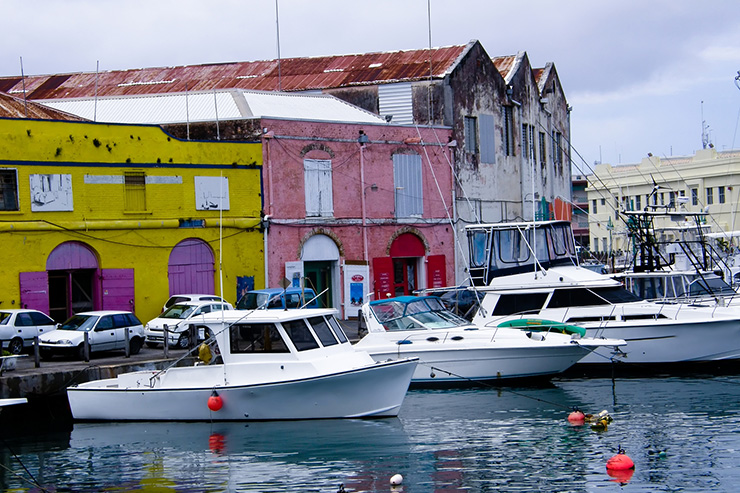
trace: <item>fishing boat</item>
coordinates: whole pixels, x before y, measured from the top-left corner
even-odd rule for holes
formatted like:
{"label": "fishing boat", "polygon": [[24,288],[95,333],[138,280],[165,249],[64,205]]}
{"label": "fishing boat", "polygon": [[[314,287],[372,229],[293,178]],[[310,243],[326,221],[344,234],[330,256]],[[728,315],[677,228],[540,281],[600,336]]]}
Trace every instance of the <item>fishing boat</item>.
{"label": "fishing boat", "polygon": [[361,311],[368,332],[354,347],[368,351],[376,361],[413,357],[420,360],[412,379],[412,384],[461,384],[551,376],[563,372],[596,348],[608,348],[612,352],[625,341],[585,338],[585,330],[578,326],[531,318],[505,322],[493,328],[482,328],[447,310],[441,299],[433,296],[402,296],[364,303]]}
{"label": "fishing boat", "polygon": [[470,257],[470,273],[473,286],[483,297],[481,305],[473,319],[475,325],[495,326],[512,318],[536,317],[584,327],[588,336],[622,339],[628,343],[616,353],[598,347],[581,360],[578,364],[607,364],[617,360],[623,363],[657,364],[716,361],[740,358],[740,315],[733,308],[718,306],[698,306],[685,303],[659,303],[641,300],[614,279],[579,266],[570,223],[565,220],[470,225],[466,227]]}
{"label": "fishing boat", "polygon": [[191,366],[172,366],[160,371],[138,371],[68,387],[67,393],[73,417],[77,420],[122,421],[242,421],[392,417],[398,414],[417,364],[417,359],[407,358],[377,363],[368,353],[353,347],[337,321],[334,309],[295,309],[287,310],[222,311],[204,315],[193,328],[214,335],[198,349],[200,361]]}

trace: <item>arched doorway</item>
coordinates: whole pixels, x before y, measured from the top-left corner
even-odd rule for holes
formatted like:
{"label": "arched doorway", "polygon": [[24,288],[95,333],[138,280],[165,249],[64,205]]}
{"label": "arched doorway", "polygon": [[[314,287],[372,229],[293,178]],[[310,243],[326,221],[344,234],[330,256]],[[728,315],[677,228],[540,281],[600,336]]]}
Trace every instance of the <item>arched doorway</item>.
{"label": "arched doorway", "polygon": [[46,267],[48,274],[49,304],[49,316],[58,322],[62,322],[74,314],[80,312],[94,310],[96,306],[97,288],[96,276],[99,266],[97,254],[88,246],[79,242],[65,242],[56,247],[50,254],[47,260]]}
{"label": "arched doorway", "polygon": [[314,289],[318,293],[325,292],[319,296],[319,307],[334,307],[336,298],[335,292],[337,268],[340,257],[339,249],[333,239],[326,235],[316,234],[307,240],[303,246],[301,255],[306,286]]}
{"label": "arched doorway", "polygon": [[214,281],[214,255],[210,246],[201,239],[190,238],[180,242],[175,246],[170,254],[168,264],[169,295],[190,293],[205,294],[215,294]]}
{"label": "arched doorway", "polygon": [[398,236],[391,245],[390,251],[390,255],[393,265],[393,290],[394,296],[410,295],[419,288],[419,263],[425,254],[424,244],[418,236],[410,233],[405,233]]}

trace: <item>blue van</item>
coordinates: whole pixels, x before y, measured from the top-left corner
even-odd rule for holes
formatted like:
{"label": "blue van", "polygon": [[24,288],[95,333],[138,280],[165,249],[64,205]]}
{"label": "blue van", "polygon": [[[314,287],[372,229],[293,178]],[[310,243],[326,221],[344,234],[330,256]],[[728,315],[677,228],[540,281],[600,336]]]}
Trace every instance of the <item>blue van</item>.
{"label": "blue van", "polygon": [[314,289],[306,288],[290,287],[285,290],[281,288],[272,288],[248,291],[238,300],[236,309],[242,310],[265,309],[275,309],[298,308],[305,306],[307,308],[319,308],[319,306]]}

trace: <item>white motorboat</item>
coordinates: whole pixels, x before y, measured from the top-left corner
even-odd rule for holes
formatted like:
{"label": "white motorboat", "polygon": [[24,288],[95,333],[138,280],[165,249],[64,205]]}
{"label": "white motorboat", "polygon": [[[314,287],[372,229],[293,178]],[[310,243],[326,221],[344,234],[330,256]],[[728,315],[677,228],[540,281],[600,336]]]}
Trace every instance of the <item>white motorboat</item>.
{"label": "white motorboat", "polygon": [[515,324],[488,329],[476,326],[447,310],[439,298],[431,296],[403,296],[364,303],[362,313],[368,332],[354,347],[368,351],[377,361],[410,357],[419,357],[419,363],[412,379],[412,384],[456,384],[550,376],[563,372],[596,348],[607,347],[611,351],[625,342],[604,339],[583,338],[583,328],[539,320],[521,321],[523,330],[512,328]]}
{"label": "white motorboat", "polygon": [[531,316],[586,327],[588,336],[624,339],[628,344],[617,354],[599,347],[578,363],[608,364],[616,359],[626,363],[651,364],[715,361],[740,358],[740,317],[735,309],[715,305],[703,307],[680,303],[657,303],[640,300],[612,278],[578,266],[570,223],[566,221],[531,222],[471,225],[467,227],[471,261],[470,273],[475,289],[484,295],[480,307],[473,320],[474,324],[494,326],[512,317]]}
{"label": "white motorboat", "polygon": [[290,420],[297,419],[391,417],[398,414],[417,363],[417,359],[397,359],[386,362],[375,362],[368,353],[353,347],[337,322],[334,309],[297,309],[289,310],[222,311],[205,315],[193,329],[211,331],[215,343],[212,351],[201,346],[200,358],[207,361],[191,366],[175,366],[159,371],[137,371],[102,380],[92,381],[69,387],[67,392],[73,417],[78,420],[123,421],[127,420],[196,421]]}

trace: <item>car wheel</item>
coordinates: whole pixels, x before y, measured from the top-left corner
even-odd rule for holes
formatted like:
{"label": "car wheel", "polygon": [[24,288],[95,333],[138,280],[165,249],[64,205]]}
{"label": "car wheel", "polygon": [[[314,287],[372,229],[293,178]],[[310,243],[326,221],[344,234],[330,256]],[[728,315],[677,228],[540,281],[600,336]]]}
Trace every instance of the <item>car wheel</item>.
{"label": "car wheel", "polygon": [[153,349],[153,348],[157,348],[159,345],[159,344],[155,342],[148,341],[144,343],[146,344],[146,346]]}
{"label": "car wheel", "polygon": [[23,349],[23,340],[17,337],[12,339],[9,343],[7,351],[16,355],[21,353]]}
{"label": "car wheel", "polygon": [[142,342],[140,338],[136,337],[136,338],[131,339],[129,343],[129,351],[131,355],[138,355],[142,347]]}
{"label": "car wheel", "polygon": [[188,332],[183,332],[179,337],[177,343],[176,342],[176,347],[180,349],[187,349],[189,345],[189,336]]}

